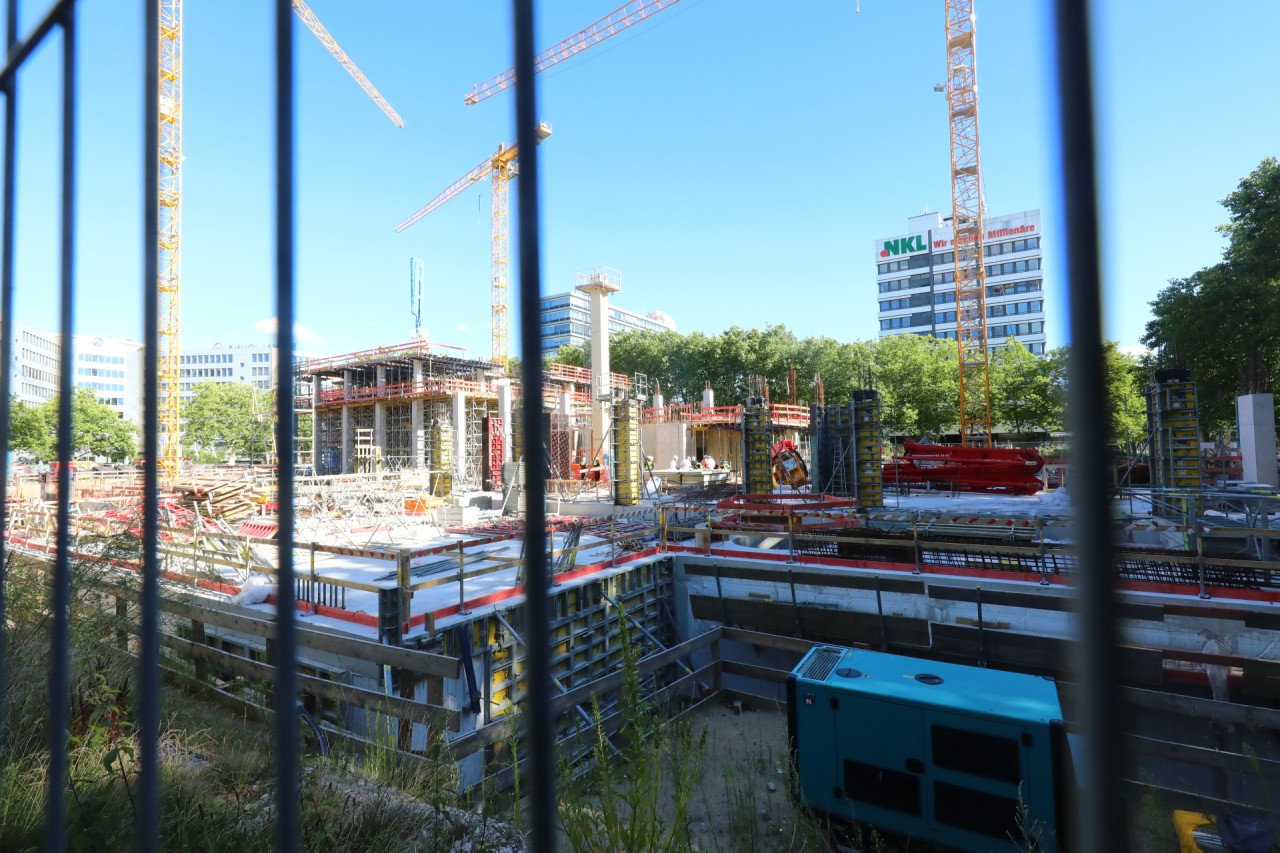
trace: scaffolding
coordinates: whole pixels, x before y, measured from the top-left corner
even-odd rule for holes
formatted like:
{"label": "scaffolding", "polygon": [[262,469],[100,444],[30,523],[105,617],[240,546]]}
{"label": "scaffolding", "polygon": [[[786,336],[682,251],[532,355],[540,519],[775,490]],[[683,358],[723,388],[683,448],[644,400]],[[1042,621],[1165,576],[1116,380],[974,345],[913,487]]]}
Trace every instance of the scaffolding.
{"label": "scaffolding", "polygon": [[488,417],[497,415],[497,401],[481,397],[467,396],[464,401],[463,414],[464,439],[462,449],[463,456],[462,485],[468,488],[480,488],[483,484],[483,470],[485,466],[485,438],[484,425]]}
{"label": "scaffolding", "polygon": [[342,474],[343,451],[342,446],[342,413],[340,409],[315,412],[316,438],[318,452],[316,475]]}
{"label": "scaffolding", "polygon": [[750,397],[742,407],[743,441],[743,484],[747,494],[767,494],[772,492],[774,487],[772,455],[772,423],[768,401],[762,397]]}
{"label": "scaffolding", "polygon": [[294,379],[294,409],[293,422],[295,438],[295,471],[305,475],[314,473],[317,465],[316,444],[317,429],[316,416],[314,405],[314,386],[313,377],[295,374]]}
{"label": "scaffolding", "polygon": [[640,451],[638,406],[634,399],[623,399],[614,401],[612,409],[613,459],[612,481],[615,506],[633,506],[639,504],[641,495],[640,482]]}
{"label": "scaffolding", "polygon": [[384,420],[383,461],[386,469],[394,471],[415,468],[411,405],[408,401],[385,402]]}
{"label": "scaffolding", "polygon": [[1201,468],[1196,387],[1188,369],[1163,369],[1156,371],[1153,383],[1147,387],[1147,425],[1149,438],[1151,486],[1158,490],[1197,490],[1201,488]]}

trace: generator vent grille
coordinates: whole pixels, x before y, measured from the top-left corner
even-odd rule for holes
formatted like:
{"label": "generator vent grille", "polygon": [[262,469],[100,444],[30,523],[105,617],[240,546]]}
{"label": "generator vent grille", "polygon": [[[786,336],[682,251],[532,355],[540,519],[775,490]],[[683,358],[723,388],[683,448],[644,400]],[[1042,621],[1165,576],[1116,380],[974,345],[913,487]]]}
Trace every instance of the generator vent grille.
{"label": "generator vent grille", "polygon": [[830,675],[843,654],[842,650],[835,648],[824,648],[817,649],[810,659],[802,677],[818,681],[825,681]]}

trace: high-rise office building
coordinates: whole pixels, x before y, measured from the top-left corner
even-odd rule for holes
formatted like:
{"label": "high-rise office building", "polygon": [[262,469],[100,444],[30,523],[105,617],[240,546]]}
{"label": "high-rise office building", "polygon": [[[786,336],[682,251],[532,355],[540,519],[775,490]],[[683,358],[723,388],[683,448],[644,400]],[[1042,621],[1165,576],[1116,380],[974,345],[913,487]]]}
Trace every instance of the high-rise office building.
{"label": "high-rise office building", "polygon": [[[875,241],[880,337],[898,334],[918,334],[956,340],[956,305],[952,229],[939,213],[928,213],[907,219],[907,233]],[[1045,353],[1045,317],[1040,210],[989,217],[985,221],[987,339],[989,350],[998,350],[1011,336],[1035,354]]]}

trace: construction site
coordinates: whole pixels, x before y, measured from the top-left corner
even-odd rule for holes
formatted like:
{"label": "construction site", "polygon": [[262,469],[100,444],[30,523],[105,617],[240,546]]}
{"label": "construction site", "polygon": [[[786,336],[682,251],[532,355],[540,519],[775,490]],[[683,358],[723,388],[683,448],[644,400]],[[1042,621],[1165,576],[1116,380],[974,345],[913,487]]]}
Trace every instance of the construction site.
{"label": "construction site", "polygon": [[[743,399],[717,400],[708,380],[701,402],[667,403],[654,377],[612,372],[609,298],[622,290],[619,276],[605,266],[579,271],[575,287],[590,298],[589,365],[544,364],[541,390],[531,400],[512,366],[508,326],[508,184],[520,174],[516,144],[499,148],[395,229],[402,232],[487,177],[491,191],[491,354],[479,360],[425,337],[282,365],[275,396],[292,402],[293,454],[250,469],[184,465],[178,387],[180,344],[181,3],[161,3],[161,129],[159,442],[162,663],[219,700],[262,709],[278,662],[276,621],[281,571],[293,579],[301,702],[321,742],[371,744],[390,738],[406,760],[441,754],[456,765],[460,791],[502,792],[515,784],[529,735],[517,726],[530,690],[528,590],[530,549],[547,556],[555,741],[581,758],[583,734],[618,731],[625,649],[635,646],[644,697],[673,719],[711,707],[789,712],[793,756],[805,738],[796,721],[799,681],[856,681],[864,672],[835,665],[834,649],[892,654],[923,685],[960,680],[946,665],[1053,679],[1057,725],[1073,731],[1081,700],[1073,660],[1081,628],[1075,590],[1083,572],[1071,499],[1071,463],[993,440],[982,186],[979,162],[972,2],[947,0],[959,444],[927,443],[884,429],[880,391],[869,383],[842,400],[799,401],[794,374],[781,389],[755,378]],[[1148,382],[1141,478],[1120,471],[1111,498],[1124,715],[1115,721],[1136,761],[1124,784],[1138,795],[1155,791],[1182,810],[1270,809],[1268,785],[1280,781],[1280,500],[1277,492],[1274,405],[1268,394],[1240,400],[1251,420],[1230,468],[1210,467],[1191,371],[1166,368]],[[58,551],[60,501],[66,501],[71,559],[100,573],[119,613],[136,603],[144,511],[141,473],[73,470],[62,496],[49,476],[9,471],[5,551],[44,563]],[[604,19],[542,55],[540,71],[675,3],[652,0]],[[858,798],[896,814],[902,808],[858,787],[849,762],[811,785],[836,799],[814,807],[850,819]],[[1008,825],[959,818],[934,841],[970,850],[999,842]],[[300,0],[293,9],[393,122],[400,119]],[[982,809],[1013,813],[1030,775],[982,783]],[[545,529],[529,530],[526,466],[545,467]],[[511,71],[475,88],[466,101],[475,104],[514,85]],[[281,541],[281,479],[292,482],[291,540]],[[533,409],[545,439],[531,445],[520,426]],[[1044,744],[1022,735],[1024,770]],[[421,325],[420,265],[414,318]]]}

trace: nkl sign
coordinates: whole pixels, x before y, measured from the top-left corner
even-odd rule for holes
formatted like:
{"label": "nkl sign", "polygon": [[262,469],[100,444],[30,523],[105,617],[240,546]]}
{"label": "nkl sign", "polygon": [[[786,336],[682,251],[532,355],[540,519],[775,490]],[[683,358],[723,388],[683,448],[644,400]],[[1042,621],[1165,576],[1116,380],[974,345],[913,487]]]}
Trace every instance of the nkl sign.
{"label": "nkl sign", "polygon": [[887,257],[903,254],[910,254],[925,251],[926,247],[924,235],[912,235],[912,236],[885,241],[880,256]]}

